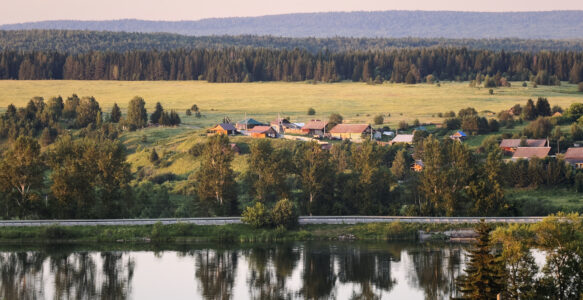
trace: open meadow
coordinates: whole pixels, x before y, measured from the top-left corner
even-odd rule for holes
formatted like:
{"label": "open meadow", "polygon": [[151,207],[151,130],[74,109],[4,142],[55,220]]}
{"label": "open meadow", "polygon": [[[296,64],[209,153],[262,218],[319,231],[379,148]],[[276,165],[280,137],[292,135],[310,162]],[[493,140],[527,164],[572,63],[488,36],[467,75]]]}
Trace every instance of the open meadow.
{"label": "open meadow", "polygon": [[[552,105],[559,105],[565,108],[574,102],[583,102],[583,93],[578,93],[576,85],[564,83],[560,86],[539,86],[535,89],[530,82],[528,87],[522,87],[522,82],[513,82],[512,87],[496,88],[491,96],[487,88],[470,88],[468,82],[441,82],[440,86],[433,84],[418,84],[414,85],[386,83],[376,85],[348,82],[333,83],[281,82],[233,83],[209,83],[201,81],[72,81],[50,80],[28,81],[2,80],[0,84],[0,108],[5,109],[11,102],[17,106],[24,106],[31,97],[40,96],[47,98],[58,95],[66,97],[74,93],[80,96],[94,96],[99,102],[106,113],[116,101],[124,111],[131,97],[138,95],[145,99],[150,111],[159,100],[166,109],[176,109],[183,116],[186,109],[195,103],[201,108],[204,118],[184,118],[184,124],[205,127],[217,122],[227,115],[234,121],[244,118],[245,114],[261,121],[273,120],[279,113],[295,122],[302,122],[313,118],[326,119],[330,113],[335,112],[342,114],[347,122],[363,122],[370,123],[376,114],[385,114],[385,123],[395,125],[401,120],[413,121],[418,118],[421,122],[442,121],[436,113],[452,110],[456,112],[460,109],[470,106],[481,112],[487,111],[496,112],[508,108],[517,103],[524,104],[528,98],[547,97]],[[316,116],[308,116],[306,112],[312,106],[316,111]]]}

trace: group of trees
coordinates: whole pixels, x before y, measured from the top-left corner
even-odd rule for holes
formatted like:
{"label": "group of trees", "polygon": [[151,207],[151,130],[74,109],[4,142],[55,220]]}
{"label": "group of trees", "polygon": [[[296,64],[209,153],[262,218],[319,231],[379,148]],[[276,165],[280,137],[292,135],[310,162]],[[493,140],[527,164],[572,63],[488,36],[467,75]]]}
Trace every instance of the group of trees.
{"label": "group of trees", "polygon": [[[559,214],[549,216],[539,223],[531,225],[514,225],[499,227],[493,231],[491,227],[483,222],[475,229],[478,235],[477,242],[472,248],[469,255],[470,259],[463,275],[458,278],[458,288],[461,293],[460,299],[496,299],[498,294],[504,299],[578,299],[583,293],[583,236],[581,235],[583,224],[578,214]],[[531,251],[533,247],[543,250],[546,256],[545,265],[539,270]]]}
{"label": "group of trees", "polygon": [[[537,52],[545,50],[550,51],[583,51],[583,42],[573,39],[549,40],[505,38],[501,39],[480,39],[412,38],[354,38],[337,36],[328,38],[293,38],[270,35],[271,36],[243,35],[232,36],[224,35],[200,36],[191,36],[167,33],[151,33],[72,30],[1,30],[0,35],[0,50],[29,51],[57,51],[67,53],[84,53],[94,51],[104,51],[121,52],[135,50],[154,50],[163,51],[181,49],[221,49],[233,47],[248,47],[282,49],[305,49],[313,53],[326,49],[333,52],[350,51],[362,51],[407,48],[440,47],[465,47],[469,49],[483,49],[495,51],[522,51]],[[31,39],[36,42],[30,44]]]}
{"label": "group of trees", "polygon": [[443,128],[450,130],[454,130],[461,129],[468,134],[485,134],[491,132],[497,132],[500,126],[499,122],[495,118],[488,119],[484,117],[480,117],[475,109],[471,107],[461,109],[456,117],[454,112],[447,112],[444,116],[448,117],[443,122]]}
{"label": "group of trees", "polygon": [[385,81],[415,83],[436,80],[472,80],[478,76],[491,76],[487,83],[497,86],[509,81],[533,81],[539,84],[557,84],[561,81],[583,82],[583,53],[569,51],[513,52],[481,50],[470,50],[463,48],[435,48],[332,52],[327,51],[314,53],[302,49],[284,50],[261,48],[227,48],[223,49],[204,49],[157,51],[95,52],[76,54],[37,51],[31,52],[0,51],[0,79],[62,79],[85,80],[204,80],[211,82],[275,81],[331,81],[346,80],[370,82],[380,82]]}
{"label": "group of trees", "polygon": [[179,115],[177,114],[175,110],[171,110],[170,113],[164,110],[164,109],[160,103],[161,102],[157,102],[155,108],[154,112],[150,116],[150,122],[153,124],[165,126],[175,126],[180,124],[181,122]]}

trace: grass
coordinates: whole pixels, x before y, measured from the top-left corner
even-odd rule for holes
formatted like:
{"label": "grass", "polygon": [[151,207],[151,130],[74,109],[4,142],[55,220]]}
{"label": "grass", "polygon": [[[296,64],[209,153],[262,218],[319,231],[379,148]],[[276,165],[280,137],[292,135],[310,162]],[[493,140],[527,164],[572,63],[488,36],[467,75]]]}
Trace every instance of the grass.
{"label": "grass", "polygon": [[[305,82],[292,82],[227,83],[223,84],[198,81],[55,81],[48,80],[28,81],[3,80],[0,84],[0,107],[4,108],[11,103],[23,107],[31,97],[40,96],[47,98],[58,95],[65,97],[74,93],[83,96],[95,96],[104,110],[108,111],[115,101],[124,109],[131,98],[137,95],[144,97],[147,103],[147,109],[152,110],[156,102],[161,102],[165,108],[178,109],[185,124],[191,128],[206,127],[228,116],[233,120],[243,119],[245,115],[266,122],[276,118],[278,112],[285,117],[290,116],[293,121],[302,122],[313,118],[326,119],[330,113],[337,112],[343,115],[348,122],[363,122],[370,123],[375,115],[385,114],[385,123],[395,125],[402,120],[412,121],[417,118],[423,122],[442,121],[436,117],[437,112],[454,111],[471,106],[482,112],[489,111],[496,112],[508,108],[517,103],[524,104],[527,98],[548,97],[551,104],[567,107],[574,102],[583,102],[583,93],[577,93],[576,85],[564,83],[560,86],[521,87],[521,83],[513,82],[512,87],[496,88],[494,95],[489,95],[487,88],[470,88],[467,82],[442,82],[440,87],[429,84],[410,85],[385,83],[380,85],[372,85],[351,82],[310,84]],[[193,116],[186,117],[183,112],[193,104],[197,104],[202,110],[204,117],[198,119]],[[317,113],[313,116],[306,116],[308,107],[314,107]]]}
{"label": "grass", "polygon": [[181,223],[169,225],[158,224],[138,226],[85,226],[67,227],[54,225],[42,227],[0,227],[0,242],[4,243],[15,242],[19,243],[28,242],[60,242],[83,243],[122,242],[126,243],[167,242],[248,242],[325,240],[337,240],[342,236],[351,235],[358,240],[416,240],[418,230],[430,232],[461,228],[473,228],[473,224],[427,224],[394,222],[390,223],[378,223],[347,225],[306,225],[293,230],[277,229],[255,229],[245,224],[234,224],[215,226],[204,226]]}
{"label": "grass", "polygon": [[512,201],[526,203],[526,206],[537,206],[535,207],[526,207],[523,209],[529,209],[536,213],[539,212],[543,214],[554,213],[560,211],[576,211],[583,212],[583,196],[572,189],[562,188],[540,188],[536,189],[532,188],[515,188],[506,190],[506,196]]}

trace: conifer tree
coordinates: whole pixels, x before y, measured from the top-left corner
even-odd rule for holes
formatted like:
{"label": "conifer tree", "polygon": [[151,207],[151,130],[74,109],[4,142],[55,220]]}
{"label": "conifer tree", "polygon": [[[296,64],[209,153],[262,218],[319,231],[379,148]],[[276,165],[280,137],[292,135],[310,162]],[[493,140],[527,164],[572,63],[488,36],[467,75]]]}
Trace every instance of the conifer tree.
{"label": "conifer tree", "polygon": [[121,111],[117,103],[114,103],[114,104],[111,111],[110,117],[110,121],[113,123],[117,123],[120,121],[121,117]]}
{"label": "conifer tree", "polygon": [[493,229],[482,220],[475,230],[478,235],[476,244],[470,252],[469,256],[470,260],[465,270],[465,275],[458,277],[458,286],[459,290],[462,294],[462,299],[482,300],[487,300],[496,299],[498,294],[502,292],[504,288],[504,283],[503,266],[500,258],[493,255],[490,240],[490,233]]}

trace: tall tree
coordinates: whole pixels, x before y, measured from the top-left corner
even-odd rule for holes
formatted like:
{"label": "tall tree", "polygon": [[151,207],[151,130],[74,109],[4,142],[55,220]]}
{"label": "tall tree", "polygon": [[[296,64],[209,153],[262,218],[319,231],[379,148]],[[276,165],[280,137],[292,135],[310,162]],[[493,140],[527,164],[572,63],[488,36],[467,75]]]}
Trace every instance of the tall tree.
{"label": "tall tree", "polygon": [[[150,115],[150,122],[153,124],[159,124],[161,118],[163,113],[164,113],[164,110],[160,102],[157,102],[155,106],[154,112]],[[165,125],[164,123],[163,125]]]}
{"label": "tall tree", "polygon": [[308,214],[324,214],[330,212],[334,183],[334,176],[335,172],[331,163],[331,157],[329,152],[325,150],[316,142],[314,142],[303,145],[296,155],[296,168],[302,184],[302,190],[304,193],[306,210]]}
{"label": "tall tree", "polygon": [[465,270],[465,274],[458,278],[459,289],[463,296],[462,299],[482,299],[487,300],[496,299],[498,294],[504,290],[503,273],[503,268],[500,258],[493,255],[490,240],[491,227],[483,221],[474,229],[478,235],[476,244],[470,251],[469,257],[470,259]]}
{"label": "tall tree", "polygon": [[118,123],[121,119],[121,111],[117,103],[114,103],[110,115],[110,121],[113,123]]}
{"label": "tall tree", "polygon": [[197,194],[201,203],[206,209],[207,214],[226,215],[236,215],[238,210],[237,203],[237,188],[236,183],[231,165],[233,158],[233,154],[231,150],[228,137],[225,135],[218,135],[210,137],[206,144],[202,155],[203,157],[199,171],[196,174],[196,184]]}
{"label": "tall tree", "polygon": [[143,98],[136,96],[130,101],[127,114],[127,122],[129,126],[133,126],[135,128],[142,128],[146,126],[148,121],[147,112],[145,106],[145,102]]}

